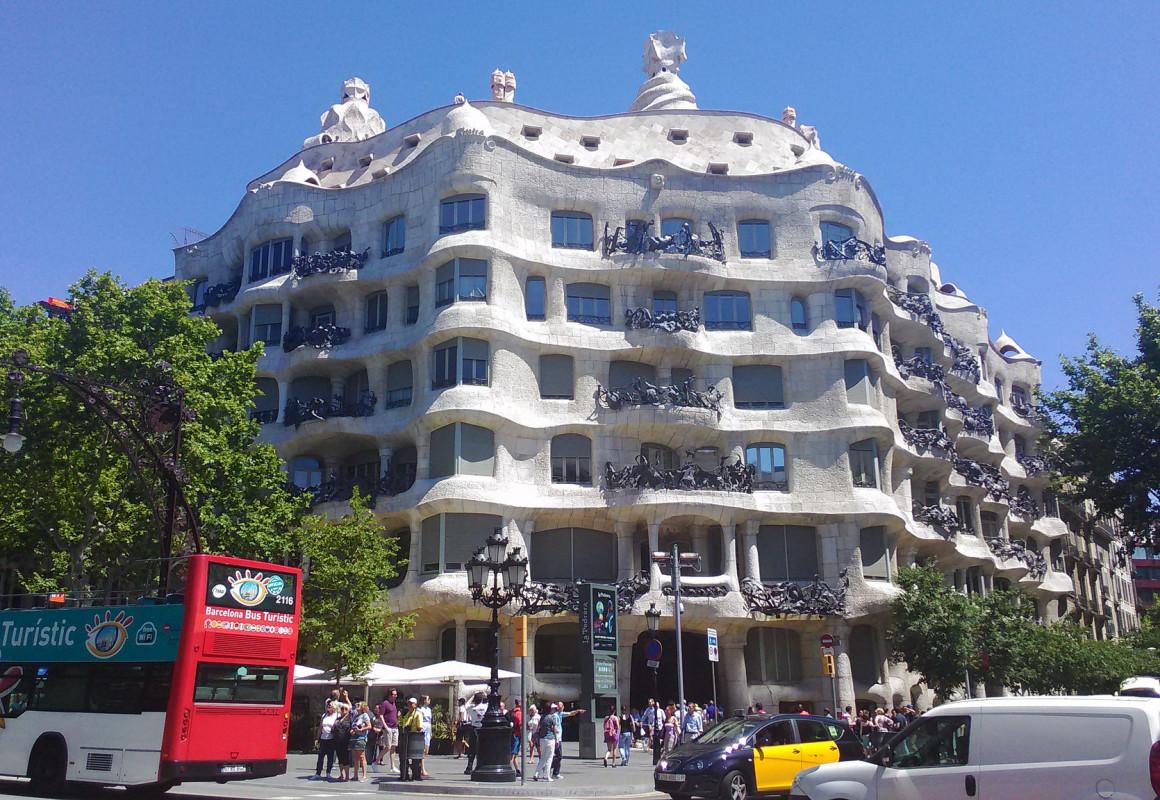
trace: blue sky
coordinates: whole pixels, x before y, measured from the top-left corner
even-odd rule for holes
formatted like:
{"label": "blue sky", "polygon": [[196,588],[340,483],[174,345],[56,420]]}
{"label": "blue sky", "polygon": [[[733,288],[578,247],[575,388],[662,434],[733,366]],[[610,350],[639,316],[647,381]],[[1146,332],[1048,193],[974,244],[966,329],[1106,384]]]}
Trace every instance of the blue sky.
{"label": "blue sky", "polygon": [[944,274],[990,311],[993,337],[1001,326],[1043,361],[1046,386],[1059,382],[1058,354],[1081,352],[1089,330],[1123,352],[1134,349],[1132,293],[1156,297],[1160,279],[1156,247],[1160,156],[1157,148],[1160,3],[681,3],[442,3],[4,3],[0,9],[4,168],[9,181],[0,198],[5,234],[0,253],[0,280],[21,304],[59,294],[89,266],[112,270],[131,282],[172,274],[171,234],[183,226],[213,232],[229,217],[249,181],[296,151],[347,76],[360,75],[372,85],[373,103],[391,125],[449,101],[456,91],[483,98],[492,68],[516,71],[519,103],[578,116],[626,111],[640,81],[641,42],[654,29],[672,29],[687,37],[689,60],[681,71],[703,108],[741,110],[778,117],[784,105],[795,105],[800,123],[817,125],[825,150],[867,176],[885,209],[888,233],[928,239]]}

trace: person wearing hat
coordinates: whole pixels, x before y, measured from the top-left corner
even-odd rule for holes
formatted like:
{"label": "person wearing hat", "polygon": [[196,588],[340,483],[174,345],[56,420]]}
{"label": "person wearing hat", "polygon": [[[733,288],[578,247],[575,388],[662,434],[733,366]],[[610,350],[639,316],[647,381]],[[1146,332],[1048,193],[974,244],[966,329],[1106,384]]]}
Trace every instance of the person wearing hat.
{"label": "person wearing hat", "polygon": [[[422,780],[422,758],[410,759],[409,754],[411,746],[410,741],[411,736],[422,736],[423,724],[423,717],[418,707],[418,702],[416,698],[412,697],[407,700],[406,710],[399,716],[398,725],[401,735],[400,740],[400,758],[401,780]],[[402,735],[405,734],[405,740]]]}

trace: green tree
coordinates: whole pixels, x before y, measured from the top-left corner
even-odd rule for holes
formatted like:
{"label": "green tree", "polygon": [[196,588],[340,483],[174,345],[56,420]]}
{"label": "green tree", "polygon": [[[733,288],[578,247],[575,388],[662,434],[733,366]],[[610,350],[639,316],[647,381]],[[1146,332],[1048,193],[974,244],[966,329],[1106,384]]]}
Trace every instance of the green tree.
{"label": "green tree", "polygon": [[973,596],[969,598],[977,609],[974,628],[971,667],[972,678],[990,685],[1011,686],[1016,685],[1020,666],[1024,661],[1027,644],[1032,629],[1038,627],[1033,618],[1033,605],[1021,592],[1010,590],[996,590],[983,597]]}
{"label": "green tree", "polygon": [[[259,428],[247,415],[253,404],[256,365],[261,345],[211,358],[206,351],[221,333],[211,320],[190,315],[190,301],[182,283],[151,280],[130,289],[108,274],[87,273],[72,289],[72,320],[50,319],[38,306],[14,307],[6,293],[0,293],[0,359],[19,347],[28,351],[34,364],[115,384],[134,386],[168,368],[186,392],[186,405],[196,416],[183,427],[182,465],[190,478],[185,492],[199,512],[205,549],[282,562],[294,552],[287,535],[305,509],[305,500],[287,493],[280,459],[271,447],[255,441]],[[25,405],[25,447],[16,456],[0,452],[0,548],[26,588],[33,591],[64,588],[98,600],[109,600],[149,589],[156,572],[159,532],[141,470],[134,470],[107,427],[76,396],[54,382],[31,374],[19,391]]]}
{"label": "green tree", "polygon": [[893,620],[887,632],[893,659],[904,661],[911,670],[921,675],[924,682],[941,697],[946,697],[964,685],[966,670],[974,663],[977,653],[976,627],[979,610],[972,600],[946,584],[943,574],[931,566],[902,568],[899,572],[898,582],[903,591],[892,603]]}
{"label": "green tree", "polygon": [[1101,345],[1092,333],[1084,356],[1061,359],[1069,388],[1042,395],[1042,403],[1050,412],[1048,436],[1054,442],[1060,475],[1059,490],[1076,499],[1092,501],[1101,515],[1118,516],[1134,539],[1160,545],[1160,308],[1147,304],[1141,294],[1134,298],[1138,316],[1136,357],[1126,358]]}
{"label": "green tree", "polygon": [[306,575],[303,585],[303,606],[311,612],[301,624],[302,651],[310,653],[337,674],[361,674],[385,651],[413,633],[414,615],[391,615],[388,609],[386,585],[406,568],[406,560],[399,561],[399,540],[385,535],[381,525],[356,491],[350,503],[351,512],[338,520],[316,515],[306,516],[294,533]]}

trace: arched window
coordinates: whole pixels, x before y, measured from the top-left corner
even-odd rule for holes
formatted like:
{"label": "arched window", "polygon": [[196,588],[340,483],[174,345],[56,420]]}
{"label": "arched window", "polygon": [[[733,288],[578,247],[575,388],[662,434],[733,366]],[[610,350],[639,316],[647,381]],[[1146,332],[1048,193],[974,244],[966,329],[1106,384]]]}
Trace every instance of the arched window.
{"label": "arched window", "polygon": [[784,445],[773,443],[759,443],[746,446],[746,463],[755,469],[753,489],[758,490],[771,490],[788,491],[788,479],[786,465],[786,457]]}
{"label": "arched window", "polygon": [[800,636],[796,631],[779,628],[751,628],[747,635],[744,653],[748,683],[753,684],[778,683],[792,683],[801,680]]}
{"label": "arched window", "polygon": [[851,670],[854,681],[869,686],[881,682],[881,661],[880,657],[877,632],[869,625],[858,625],[853,628],[850,635],[849,653],[851,662]]}
{"label": "arched window", "polygon": [[456,660],[456,626],[453,624],[441,630],[440,639],[440,661],[446,661]]}
{"label": "arched window", "polygon": [[561,483],[585,485],[591,485],[591,441],[587,437],[577,434],[560,434],[551,439],[551,479],[553,483]]}
{"label": "arched window", "polygon": [[758,550],[759,568],[763,582],[795,581],[810,582],[819,574],[818,547],[816,529],[808,526],[782,525],[761,525],[758,534]]}
{"label": "arched window", "polygon": [[803,298],[797,297],[793,297],[790,304],[791,318],[791,326],[793,330],[801,332],[808,331],[809,326],[806,302]]}
{"label": "arched window", "polygon": [[440,234],[454,233],[469,230],[486,228],[486,199],[484,195],[478,194],[468,194],[455,196],[442,201],[440,205]]}
{"label": "arched window", "polygon": [[466,423],[456,422],[434,430],[430,435],[430,478],[438,478],[457,474],[464,475],[475,475],[491,477],[494,472],[495,447],[494,432],[488,429]]}
{"label": "arched window", "polygon": [[323,476],[322,463],[319,458],[312,456],[300,456],[293,459],[291,464],[290,475],[292,483],[299,488],[304,489],[316,487],[321,484]]}
{"label": "arched window", "polygon": [[924,277],[913,275],[907,278],[906,292],[914,294],[929,294],[929,283]]}
{"label": "arched window", "polygon": [[562,582],[569,583],[581,580],[589,582],[615,582],[618,570],[616,534],[585,528],[559,528],[532,533],[530,547],[530,571],[534,580],[542,582]]}
{"label": "arched window", "polygon": [[575,283],[567,285],[566,296],[567,320],[585,324],[606,325],[611,323],[611,312],[609,287],[600,284],[588,283]]}
{"label": "arched window", "polygon": [[495,529],[502,526],[502,518],[496,515],[467,513],[447,513],[430,516],[422,521],[420,551],[421,573],[436,573],[463,570],[474,551],[484,545],[487,536]]}
{"label": "arched window", "polygon": [[770,258],[772,253],[769,222],[763,220],[745,220],[738,223],[738,239],[740,255],[744,258]]}
{"label": "arched window", "polygon": [[571,622],[542,624],[538,627],[535,636],[535,648],[534,669],[537,674],[571,674],[579,672],[580,659],[579,646],[580,632],[578,623]]}

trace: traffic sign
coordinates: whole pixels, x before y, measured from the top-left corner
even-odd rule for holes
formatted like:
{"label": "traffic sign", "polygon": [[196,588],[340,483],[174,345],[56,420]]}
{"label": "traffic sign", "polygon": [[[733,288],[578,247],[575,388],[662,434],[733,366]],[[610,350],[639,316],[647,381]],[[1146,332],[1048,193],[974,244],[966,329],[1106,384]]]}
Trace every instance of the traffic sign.
{"label": "traffic sign", "polygon": [[714,662],[719,662],[719,653],[717,631],[713,628],[707,628],[708,660]]}
{"label": "traffic sign", "polygon": [[823,648],[832,649],[835,643],[835,638],[832,634],[826,633],[821,635],[820,639],[820,643]]}
{"label": "traffic sign", "polygon": [[646,659],[646,666],[651,669],[659,668],[663,649],[660,641],[655,639],[651,639],[645,643],[644,651]]}
{"label": "traffic sign", "polygon": [[822,658],[823,675],[833,677],[836,673],[834,656],[829,653],[823,653]]}

